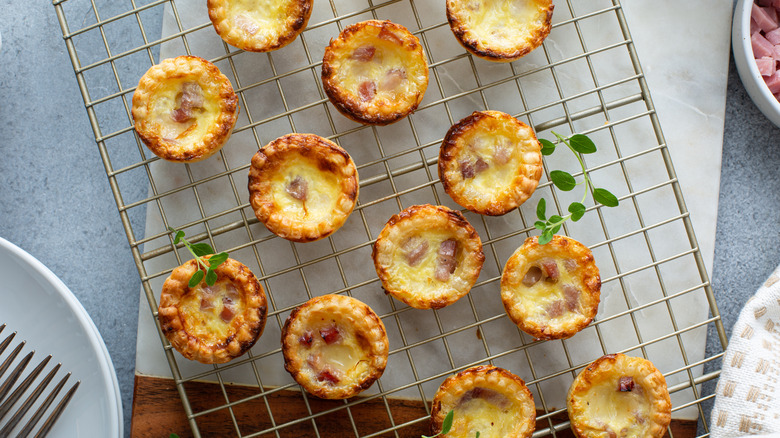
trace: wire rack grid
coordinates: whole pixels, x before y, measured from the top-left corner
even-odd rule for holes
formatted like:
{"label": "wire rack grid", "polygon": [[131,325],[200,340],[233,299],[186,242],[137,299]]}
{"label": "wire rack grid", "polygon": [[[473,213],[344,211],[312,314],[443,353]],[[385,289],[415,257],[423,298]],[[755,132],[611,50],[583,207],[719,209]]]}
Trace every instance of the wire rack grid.
{"label": "wire rack grid", "polygon": [[[714,324],[723,349],[727,342],[690,220],[621,6],[618,0],[558,1],[551,34],[541,47],[517,62],[496,65],[472,57],[453,41],[441,3],[417,0],[317,0],[309,26],[292,45],[268,54],[245,53],[220,42],[205,15],[189,21],[191,5],[185,0],[165,0],[113,2],[102,0],[53,0],[56,13],[149,306],[148,316],[155,317],[160,287],[166,276],[188,257],[166,231],[168,226],[186,230],[191,241],[206,241],[253,268],[268,294],[270,306],[266,333],[248,355],[221,366],[199,366],[177,356],[157,326],[157,333],[195,437],[200,435],[199,422],[215,412],[227,410],[236,436],[289,436],[289,431],[308,436],[327,436],[328,418],[342,416],[347,426],[343,436],[408,436],[428,422],[429,404],[415,418],[399,420],[394,400],[407,398],[428,401],[445,377],[471,366],[488,362],[511,370],[525,379],[540,409],[535,436],[558,435],[568,427],[561,395],[579,370],[602,354],[621,352],[647,357],[660,366],[670,384],[675,415],[699,422],[699,434],[709,435],[701,384],[717,378],[718,372],[703,373],[704,365],[717,363],[723,352],[704,356],[702,334]],[[442,192],[436,169],[439,145],[447,127],[473,110],[500,109],[532,125],[540,137],[552,138],[551,130],[586,133],[598,142],[600,152],[586,159],[589,173],[619,194],[621,206],[613,210],[591,206],[582,222],[565,224],[562,231],[590,246],[602,272],[602,305],[594,324],[570,340],[537,342],[509,324],[497,297],[502,265],[527,235],[534,235],[535,201],[544,195],[556,211],[565,213],[571,194],[557,190],[547,179],[550,169],[577,163],[562,157],[546,157],[544,177],[533,199],[511,214],[496,218],[463,212],[481,234],[487,258],[480,279],[468,296],[446,309],[424,312],[409,308],[384,295],[367,257],[377,234],[389,216],[416,202],[457,206]],[[324,293],[348,294],[369,303],[387,326],[392,348],[386,374],[363,397],[317,406],[303,390],[298,395],[305,414],[293,419],[281,414],[274,396],[299,387],[283,372],[278,334],[289,312],[305,300]],[[270,140],[288,132],[314,132],[340,143],[355,159],[361,176],[359,204],[343,229],[323,241],[303,245],[287,242],[269,233],[255,218],[248,204],[245,183],[251,154]],[[240,99],[241,117],[227,146],[204,164],[170,165],[151,155],[134,134],[130,112],[132,94],[140,76],[164,54],[192,54],[208,58],[230,77]],[[350,23],[371,18],[398,21],[420,38],[429,61],[431,81],[423,103],[414,115],[387,127],[361,126],[345,119],[328,102],[319,79],[320,58],[329,39]],[[220,391],[212,406],[193,407],[185,384],[202,380],[217,381]],[[265,426],[239,424],[235,410],[254,400],[264,405]],[[385,417],[368,429],[355,419],[361,404],[378,401]],[[229,382],[248,383],[257,388],[256,394],[231,400]],[[703,309],[691,320],[691,302]]]}

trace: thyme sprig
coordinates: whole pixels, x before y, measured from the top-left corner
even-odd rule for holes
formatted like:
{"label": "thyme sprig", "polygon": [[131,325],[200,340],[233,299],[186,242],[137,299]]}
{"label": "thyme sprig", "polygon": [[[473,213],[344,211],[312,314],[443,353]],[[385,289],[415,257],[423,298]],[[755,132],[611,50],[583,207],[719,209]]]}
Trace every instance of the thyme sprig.
{"label": "thyme sprig", "polygon": [[[578,160],[583,174],[583,181],[579,182],[568,172],[561,170],[554,170],[550,172],[550,179],[557,188],[563,191],[571,191],[578,185],[584,185],[584,192],[581,202],[572,202],[568,207],[569,214],[562,216],[553,214],[547,219],[546,212],[546,202],[544,198],[540,199],[537,205],[536,213],[539,220],[535,222],[534,226],[541,231],[541,235],[538,239],[538,244],[543,245],[551,241],[554,234],[558,232],[564,222],[570,219],[575,222],[582,218],[586,211],[585,202],[590,188],[592,188],[594,201],[608,207],[616,207],[619,202],[616,196],[606,189],[596,187],[588,173],[581,155],[595,153],[597,148],[594,142],[584,134],[575,134],[567,138],[553,131],[552,132],[557,138],[559,143],[567,146]],[[553,154],[556,148],[556,144],[546,139],[539,139],[542,145],[541,153],[546,156]]]}
{"label": "thyme sprig", "polygon": [[[213,248],[207,243],[197,243],[193,244],[186,240],[184,231],[168,227],[169,231],[175,233],[174,240],[174,244],[178,244],[182,242],[193,256],[197,263],[199,269],[191,276],[188,284],[191,289],[196,286],[205,278],[207,286],[213,286],[216,282],[218,276],[214,269],[226,261],[229,255],[225,251],[216,255]],[[212,256],[207,259],[203,257],[210,255]]]}

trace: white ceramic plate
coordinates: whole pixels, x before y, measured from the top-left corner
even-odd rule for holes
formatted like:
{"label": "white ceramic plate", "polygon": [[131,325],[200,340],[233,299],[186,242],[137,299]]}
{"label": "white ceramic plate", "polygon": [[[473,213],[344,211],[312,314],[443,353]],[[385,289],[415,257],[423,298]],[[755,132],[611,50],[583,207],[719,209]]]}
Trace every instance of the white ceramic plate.
{"label": "white ceramic plate", "polygon": [[31,255],[6,240],[0,239],[0,323],[7,323],[6,327],[0,335],[0,340],[16,330],[17,334],[11,346],[15,346],[22,340],[28,341],[20,356],[31,350],[36,351],[31,364],[36,364],[48,354],[54,355],[46,372],[56,363],[62,363],[62,370],[57,374],[57,378],[64,375],[63,370],[73,373],[65,388],[77,380],[81,380],[81,385],[49,436],[54,437],[123,437],[122,406],[116,375],[106,347],[96,327],[87,313],[72,293],[57,276]]}

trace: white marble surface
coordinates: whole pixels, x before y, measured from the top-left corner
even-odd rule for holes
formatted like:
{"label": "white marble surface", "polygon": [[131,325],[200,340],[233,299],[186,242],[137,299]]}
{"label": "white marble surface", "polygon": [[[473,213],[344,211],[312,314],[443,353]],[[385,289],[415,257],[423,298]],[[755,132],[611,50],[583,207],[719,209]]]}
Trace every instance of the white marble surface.
{"label": "white marble surface", "polygon": [[[624,9],[647,79],[691,215],[707,269],[712,266],[719,181],[731,6],[726,0],[717,2],[698,0],[683,3],[665,0],[660,2],[626,1]],[[141,297],[136,371],[143,374],[171,375],[162,353],[146,300]],[[668,323],[657,323],[667,310],[650,308],[639,313],[641,332],[649,339],[669,331]],[[647,147],[648,126],[629,126],[627,131],[618,133],[622,154]],[[618,292],[619,285],[614,281],[605,283],[600,318],[625,309],[625,298]],[[187,182],[187,175],[174,165],[158,162],[155,166],[155,180],[168,187],[175,187]],[[594,359],[586,353],[595,340],[593,330],[575,337],[579,343],[568,343],[575,365]],[[535,366],[553,370],[561,367],[561,361],[558,343],[549,350],[543,348],[531,353]],[[611,24],[597,21],[583,24],[590,49],[607,43],[614,35],[602,30]],[[233,138],[225,159],[234,164],[249,156],[256,146],[252,140]],[[572,39],[566,39],[563,27],[557,35],[555,30],[547,42],[548,54],[552,59],[565,56],[571,48]],[[199,218],[199,212],[188,209],[186,196],[173,200],[166,212],[168,216],[175,214],[180,224]],[[552,379],[541,386],[552,406],[559,406],[561,397],[568,386],[567,379]],[[615,65],[603,60],[596,62],[595,68],[600,80],[617,71],[616,77],[623,77],[630,66],[624,57]],[[636,164],[630,174],[634,188],[649,185],[659,177],[657,173],[642,171],[653,162]],[[703,357],[704,330],[699,330],[685,338],[690,362]],[[624,332],[629,321],[615,321],[608,337],[608,347],[617,350],[636,343],[635,339],[617,339],[613,334]],[[694,322],[706,318],[707,309],[702,295],[698,294],[682,305],[695,310],[684,315]],[[639,278],[639,284],[628,279],[624,287],[635,305],[650,300]],[[191,44],[191,48],[202,48],[204,57],[219,55],[222,48],[211,34],[203,34],[202,46]],[[568,86],[585,90],[593,86],[575,72],[560,68],[560,74]],[[274,321],[269,321],[270,333],[266,333],[255,348],[258,352],[278,348],[278,335],[273,332]],[[604,236],[579,227],[571,227],[575,237],[588,244],[604,241]],[[658,208],[660,218],[676,207],[669,192],[656,194],[652,201],[664,206]],[[283,384],[291,381],[279,365],[268,369],[265,384]],[[210,194],[206,186],[200,194],[214,200],[216,210],[228,208],[236,201],[220,195],[219,191]],[[477,67],[483,78],[505,74],[505,67],[478,61]],[[175,266],[173,257],[164,257],[147,262],[147,271],[155,272]],[[455,118],[466,114],[481,102],[475,96],[453,104],[453,108],[465,114],[453,114]],[[494,96],[490,108],[513,112],[519,111],[512,107],[511,96]],[[161,231],[159,216],[153,211],[147,211],[147,237]],[[521,61],[520,69],[546,64],[546,60],[540,50]],[[469,88],[453,78],[460,78],[458,68],[454,66],[441,83],[445,87]],[[431,41],[434,53],[459,49],[445,37]],[[202,24],[202,2],[197,2],[190,8],[180,8],[186,14],[194,14],[193,25]],[[636,228],[635,223],[623,228],[618,214],[608,226],[614,236]],[[325,44],[329,35],[321,28],[307,36],[309,44]],[[179,359],[178,363],[186,376],[205,369],[201,365]],[[394,374],[389,366],[383,380],[388,388],[405,383],[403,378]],[[628,260],[619,260],[624,272],[627,265],[646,263],[641,256],[627,255]],[[539,111],[532,123],[539,123],[560,115]],[[659,235],[657,244],[661,252],[676,239]],[[679,359],[658,365],[664,372],[679,368]],[[425,386],[426,395],[429,399],[441,379],[435,379]],[[560,22],[568,6],[558,3],[554,22]],[[163,57],[177,55],[181,49],[174,46],[163,47]],[[594,129],[593,121],[575,122],[575,129]],[[463,353],[465,361],[485,353],[478,350]],[[600,256],[610,259],[603,246],[595,250],[598,261]],[[514,226],[518,224],[491,221],[491,227]],[[469,309],[452,307],[451,318]],[[203,169],[222,166],[220,162],[212,160]],[[495,267],[486,269],[488,277],[499,274]],[[685,280],[678,287],[673,280],[669,286],[673,291],[685,286]],[[689,263],[685,268],[688,281],[693,274]],[[350,150],[359,164],[361,156],[359,151]],[[527,380],[533,380],[533,376],[523,375],[519,369],[512,369]],[[601,276],[607,279],[612,275],[608,266]],[[398,210],[390,205],[384,218]],[[615,175],[605,174],[602,181],[616,179]],[[608,144],[611,139],[598,132],[599,137]],[[245,381],[239,373],[234,373],[235,381]],[[274,137],[271,133],[263,133],[266,142]],[[158,291],[162,278],[152,281]],[[295,64],[295,52],[290,51],[291,64]],[[515,346],[495,341],[497,345],[509,348]],[[527,91],[527,99],[535,98],[533,91]],[[530,79],[526,84],[531,90],[535,83]],[[508,330],[512,327],[505,324],[497,330]],[[239,244],[231,241],[222,241],[227,246]],[[676,404],[684,403],[687,398],[677,398]],[[317,23],[317,8],[311,23]],[[669,231],[679,237],[680,229]],[[404,367],[398,364],[398,372],[403,374]],[[609,160],[609,154],[596,159]],[[432,373],[440,370],[431,364]],[[262,226],[258,225],[256,231],[262,234]],[[447,322],[447,311],[442,311],[443,317]],[[307,248],[323,249],[312,244]],[[422,333],[431,328],[419,327]],[[399,21],[403,22],[403,14],[399,13]],[[689,416],[689,411],[677,415]],[[424,114],[416,114],[422,121]],[[655,223],[650,216],[647,223]],[[588,2],[579,2],[577,8]],[[449,201],[444,194],[443,203]],[[594,104],[585,102],[584,107]],[[627,333],[635,331],[628,327]],[[606,3],[593,0],[600,5]],[[371,303],[375,307],[384,305]]]}

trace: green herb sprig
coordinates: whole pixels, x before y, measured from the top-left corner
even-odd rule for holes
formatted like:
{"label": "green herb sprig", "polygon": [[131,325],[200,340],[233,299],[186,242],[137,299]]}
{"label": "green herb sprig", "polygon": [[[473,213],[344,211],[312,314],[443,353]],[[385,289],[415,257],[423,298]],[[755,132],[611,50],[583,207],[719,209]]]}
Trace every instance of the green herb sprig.
{"label": "green herb sprig", "polygon": [[[188,284],[191,289],[196,286],[205,278],[207,286],[212,286],[216,283],[217,277],[216,268],[227,260],[229,253],[223,252],[213,255],[216,251],[207,243],[197,243],[193,244],[186,240],[184,231],[179,230],[169,227],[169,231],[174,232],[174,244],[184,243],[188,250],[193,256],[197,263],[199,268],[191,277]],[[208,255],[212,255],[208,260],[203,257]]]}
{"label": "green herb sprig", "polygon": [[433,438],[438,437],[442,435],[446,435],[451,430],[453,422],[454,416],[454,410],[450,410],[445,417],[442,424],[442,428],[440,432],[434,435],[430,436],[422,435],[421,438]]}
{"label": "green herb sprig", "polygon": [[[544,198],[540,198],[536,211],[538,221],[533,225],[542,232],[538,240],[539,245],[543,245],[551,241],[554,234],[558,232],[564,222],[570,219],[575,222],[582,218],[586,211],[584,203],[590,188],[593,188],[593,197],[596,202],[608,207],[615,207],[619,203],[617,197],[606,189],[595,187],[587,171],[581,155],[595,153],[597,149],[595,144],[588,136],[581,134],[575,134],[566,138],[552,131],[559,141],[570,149],[579,162],[584,177],[582,182],[578,183],[570,173],[562,170],[554,170],[550,172],[550,179],[557,188],[563,191],[572,191],[577,185],[584,184],[584,190],[582,202],[572,202],[568,207],[569,214],[565,216],[553,215],[548,218],[546,216],[546,202]],[[541,153],[546,156],[553,154],[557,145],[547,139],[539,139],[542,145]]]}

